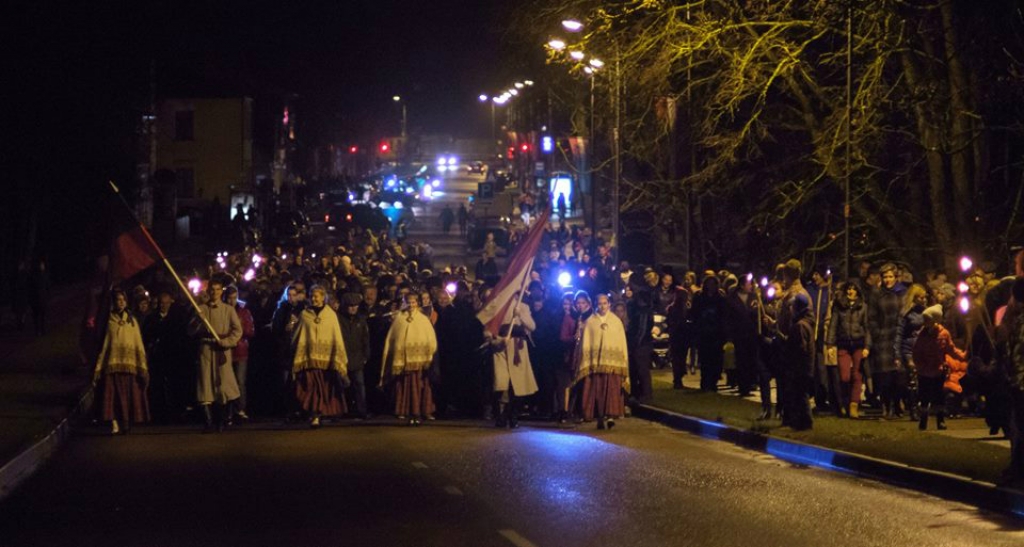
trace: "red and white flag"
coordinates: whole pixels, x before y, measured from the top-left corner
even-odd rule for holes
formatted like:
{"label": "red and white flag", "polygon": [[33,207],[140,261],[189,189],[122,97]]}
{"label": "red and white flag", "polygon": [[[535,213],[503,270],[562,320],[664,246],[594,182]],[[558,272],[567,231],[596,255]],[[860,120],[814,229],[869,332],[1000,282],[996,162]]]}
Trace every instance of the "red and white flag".
{"label": "red and white flag", "polygon": [[516,294],[524,290],[530,279],[530,273],[548,221],[550,210],[546,210],[536,218],[535,222],[510,259],[506,271],[492,292],[490,297],[477,317],[487,330],[495,336],[499,336],[500,327],[511,322],[517,301]]}

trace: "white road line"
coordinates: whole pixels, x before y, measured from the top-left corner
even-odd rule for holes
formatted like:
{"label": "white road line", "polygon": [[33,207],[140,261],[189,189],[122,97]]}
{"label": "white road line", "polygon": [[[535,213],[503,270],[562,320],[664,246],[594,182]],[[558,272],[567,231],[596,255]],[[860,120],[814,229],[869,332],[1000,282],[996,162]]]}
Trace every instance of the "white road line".
{"label": "white road line", "polygon": [[451,495],[458,496],[462,496],[463,493],[458,487],[451,485],[445,487],[444,491]]}
{"label": "white road line", "polygon": [[515,530],[509,529],[504,529],[497,532],[518,547],[537,547],[534,543],[520,535]]}
{"label": "white road line", "polygon": [[417,461],[416,462],[412,462],[412,466],[415,468],[420,469],[427,469],[428,467],[425,463]]}

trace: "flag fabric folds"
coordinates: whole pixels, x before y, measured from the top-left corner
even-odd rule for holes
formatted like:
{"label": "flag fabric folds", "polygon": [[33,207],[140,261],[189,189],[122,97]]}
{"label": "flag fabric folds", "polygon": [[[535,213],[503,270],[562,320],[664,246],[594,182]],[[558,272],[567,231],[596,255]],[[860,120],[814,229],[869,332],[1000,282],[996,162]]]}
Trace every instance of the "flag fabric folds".
{"label": "flag fabric folds", "polygon": [[136,225],[120,234],[113,242],[110,252],[110,285],[112,286],[130,278],[136,274],[162,260],[163,254],[140,225]]}
{"label": "flag fabric folds", "polygon": [[476,317],[484,324],[485,330],[498,337],[501,325],[510,323],[517,299],[517,293],[524,290],[530,279],[530,273],[548,221],[550,210],[546,210],[536,218],[535,222],[510,259],[506,271],[492,292],[490,297]]}

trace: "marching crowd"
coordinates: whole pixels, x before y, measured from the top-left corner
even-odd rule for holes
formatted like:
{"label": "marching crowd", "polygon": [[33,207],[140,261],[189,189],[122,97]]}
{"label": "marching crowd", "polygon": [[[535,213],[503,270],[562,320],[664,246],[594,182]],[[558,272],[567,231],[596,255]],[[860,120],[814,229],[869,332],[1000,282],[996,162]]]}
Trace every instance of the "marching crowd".
{"label": "marching crowd", "polygon": [[[547,225],[525,288],[514,293],[514,320],[490,329],[479,319],[499,278],[491,267],[471,277],[464,266],[434,267],[428,246],[405,246],[383,234],[358,230],[319,258],[302,248],[218,255],[193,287],[203,286],[193,313],[167,278],[149,280],[153,294],[141,286],[112,293],[110,318],[96,362],[96,383],[102,387],[102,415],[115,433],[152,417],[161,422],[185,420],[190,411],[199,415],[211,432],[255,414],[306,420],[315,429],[324,417],[392,415],[412,425],[441,416],[483,417],[503,427],[516,427],[521,415],[563,421],[596,421],[597,428],[612,428],[628,402],[648,403],[652,400],[651,371],[655,346],[667,338],[674,388],[683,388],[682,377],[699,368],[701,390],[717,391],[721,380],[744,396],[759,390],[763,419],[778,417],[793,430],[811,429],[815,412],[856,419],[868,408],[889,420],[908,416],[925,429],[931,416],[941,430],[948,415],[983,415],[994,433],[1003,430],[1013,440],[1015,468],[1021,469],[1020,428],[1024,421],[1024,322],[1019,320],[1024,294],[1021,277],[1000,279],[984,268],[971,268],[958,288],[937,270],[917,281],[905,265],[862,263],[857,276],[836,285],[828,268],[815,268],[807,275],[798,259],[787,260],[763,278],[726,271],[684,272],[612,262],[611,248],[586,229]],[[493,248],[481,260],[493,262]]]}

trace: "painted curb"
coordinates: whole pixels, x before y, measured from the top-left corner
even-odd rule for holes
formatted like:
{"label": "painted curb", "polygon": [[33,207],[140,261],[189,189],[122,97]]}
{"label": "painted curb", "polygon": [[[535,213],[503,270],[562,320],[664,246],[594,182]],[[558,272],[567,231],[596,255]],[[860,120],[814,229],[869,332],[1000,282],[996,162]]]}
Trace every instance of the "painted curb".
{"label": "painted curb", "polygon": [[3,500],[13,493],[20,484],[32,476],[60,447],[71,436],[71,424],[74,419],[83,414],[90,408],[93,402],[94,390],[90,387],[82,395],[74,408],[48,435],[36,442],[5,464],[0,469],[0,500]]}
{"label": "painted curb", "polygon": [[1024,518],[1024,492],[999,487],[993,484],[955,475],[915,467],[899,463],[807,444],[740,429],[716,422],[688,416],[647,405],[633,405],[632,416],[660,423],[669,427],[711,439],[724,441],[749,449],[763,452],[792,463],[845,473],[882,482],[903,488],[1005,514],[1018,518]]}

